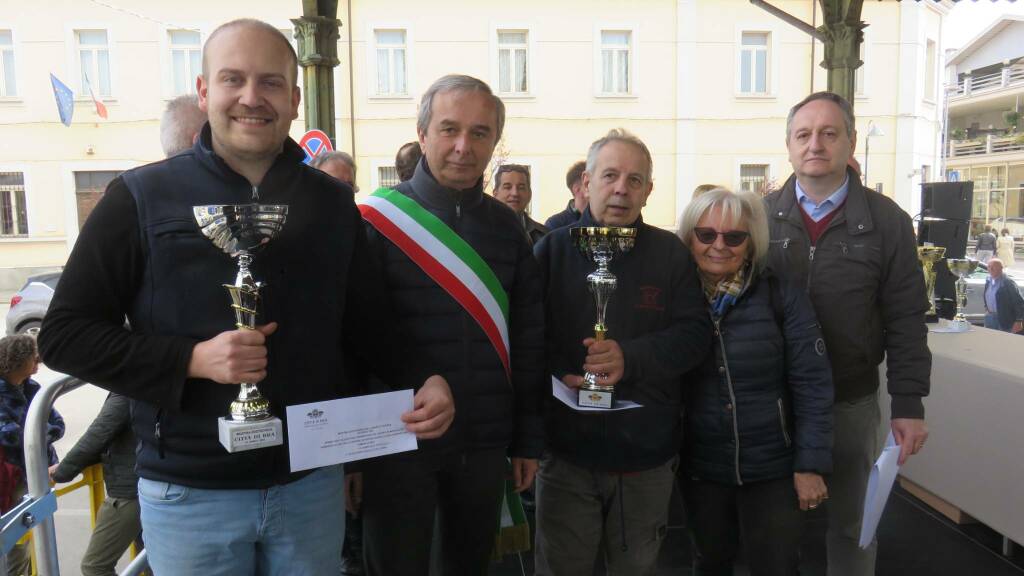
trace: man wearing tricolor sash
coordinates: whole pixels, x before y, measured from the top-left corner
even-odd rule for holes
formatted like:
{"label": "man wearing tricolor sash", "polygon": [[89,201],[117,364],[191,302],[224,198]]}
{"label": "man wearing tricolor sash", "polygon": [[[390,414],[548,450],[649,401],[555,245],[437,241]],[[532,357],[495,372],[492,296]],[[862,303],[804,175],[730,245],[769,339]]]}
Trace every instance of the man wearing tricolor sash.
{"label": "man wearing tricolor sash", "polygon": [[[616,398],[641,404],[639,408],[601,412],[579,412],[549,397],[545,415],[547,453],[538,471],[537,496],[536,574],[548,576],[591,576],[603,542],[605,568],[608,575],[639,575],[651,573],[667,531],[668,509],[681,435],[680,411],[685,373],[699,365],[710,349],[711,331],[696,267],[689,251],[674,235],[644,223],[640,213],[652,189],[652,159],[642,140],[622,130],[613,130],[590,146],[582,181],[590,201],[577,223],[550,232],[534,249],[544,277],[549,371],[572,388],[581,386],[584,372],[594,373],[600,386],[614,386]],[[607,307],[607,339],[594,340],[595,301],[588,289],[587,276],[596,266],[573,245],[570,230],[578,227],[635,227],[635,242],[630,252],[615,256],[608,268],[619,284]]]}
{"label": "man wearing tricolor sash", "polygon": [[[432,84],[421,100],[417,130],[424,155],[410,180],[365,198],[359,206],[367,223],[370,251],[384,269],[398,326],[416,363],[429,367],[448,381],[455,401],[456,417],[447,433],[437,440],[420,443],[419,451],[378,459],[364,465],[363,494],[364,548],[368,575],[426,576],[432,563],[437,574],[466,575],[486,574],[501,509],[507,462],[510,456],[516,492],[531,486],[543,444],[541,413],[544,370],[544,323],[539,270],[521,226],[513,212],[482,190],[482,176],[504,126],[504,106],[485,83],[467,76],[447,76]],[[431,562],[436,512],[439,554]]]}

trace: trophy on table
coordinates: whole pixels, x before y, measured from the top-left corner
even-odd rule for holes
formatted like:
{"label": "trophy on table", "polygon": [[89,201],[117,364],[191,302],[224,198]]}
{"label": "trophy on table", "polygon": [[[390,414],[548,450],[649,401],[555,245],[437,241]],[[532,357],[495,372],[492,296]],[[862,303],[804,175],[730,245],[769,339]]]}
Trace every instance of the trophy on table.
{"label": "trophy on table", "polygon": [[966,319],[964,312],[967,300],[967,284],[966,280],[976,269],[978,265],[978,261],[964,258],[966,259],[947,259],[947,265],[950,271],[959,277],[955,284],[957,307],[957,312],[950,326],[950,331],[955,332],[966,332],[970,330],[970,324]]}
{"label": "trophy on table", "polygon": [[936,271],[934,267],[935,263],[942,259],[945,253],[945,248],[936,246],[918,246],[918,257],[922,267],[926,285],[926,291],[929,305],[929,309],[926,315],[926,322],[932,323],[937,322],[938,317],[934,302],[934,293],[936,281]]}
{"label": "trophy on table", "polygon": [[[608,265],[614,257],[629,252],[635,243],[637,229],[622,227],[577,227],[570,230],[571,239],[579,251],[590,260],[597,264],[598,268],[587,276],[589,288],[594,297],[596,308],[595,339],[601,341],[605,339],[607,332],[605,321],[607,305],[617,286],[617,278],[608,271]],[[587,372],[584,377],[584,382],[578,390],[577,404],[582,407],[612,408],[614,400],[614,386],[599,385],[598,378],[606,375]]]}
{"label": "trophy on table", "polygon": [[[192,212],[203,234],[215,245],[230,256],[238,259],[238,271],[234,284],[223,284],[230,296],[238,330],[255,330],[262,284],[254,279],[249,268],[254,254],[279,233],[286,220],[288,205],[252,204],[195,206]],[[283,440],[281,420],[271,414],[269,403],[254,383],[241,383],[239,396],[230,405],[228,417],[221,417],[218,422],[220,443],[230,452],[237,452],[281,444]]]}

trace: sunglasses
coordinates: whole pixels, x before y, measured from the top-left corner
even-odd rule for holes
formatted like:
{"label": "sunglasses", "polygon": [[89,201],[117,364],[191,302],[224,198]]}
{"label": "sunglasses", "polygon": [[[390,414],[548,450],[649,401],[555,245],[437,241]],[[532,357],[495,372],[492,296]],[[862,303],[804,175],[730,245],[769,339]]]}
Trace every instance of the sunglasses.
{"label": "sunglasses", "polygon": [[711,228],[706,228],[700,227],[693,230],[695,238],[703,244],[708,245],[714,244],[718,236],[721,235],[726,246],[731,247],[738,247],[749,238],[749,232],[743,231],[735,231],[719,232]]}

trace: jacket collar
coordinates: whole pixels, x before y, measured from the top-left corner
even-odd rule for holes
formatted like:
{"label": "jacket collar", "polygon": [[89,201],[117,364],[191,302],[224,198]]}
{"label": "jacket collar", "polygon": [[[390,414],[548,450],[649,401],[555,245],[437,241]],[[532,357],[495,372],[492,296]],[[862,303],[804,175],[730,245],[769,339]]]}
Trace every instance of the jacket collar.
{"label": "jacket collar", "polygon": [[[288,137],[285,141],[281,152],[276,158],[259,186],[260,196],[260,201],[268,201],[268,195],[272,195],[277,191],[289,189],[296,173],[301,167],[305,158],[305,152],[295,141]],[[208,121],[204,126],[192,149],[195,157],[201,164],[229,184],[240,186],[251,190],[252,186],[245,177],[239,174],[233,169],[218,155],[214,151],[212,145],[212,131]]]}
{"label": "jacket collar", "polygon": [[[844,206],[839,208],[833,220],[832,225],[837,225],[845,222],[848,234],[857,235],[873,231],[873,222],[868,205],[867,195],[873,192],[863,186],[858,175],[851,168],[847,167],[847,171],[849,187]],[[796,178],[795,174],[788,179],[784,185],[774,211],[771,215],[772,220],[785,220],[803,228],[803,220],[800,207],[796,197]]]}
{"label": "jacket collar", "polygon": [[418,163],[411,181],[413,192],[429,206],[436,209],[446,211],[454,211],[457,202],[465,209],[470,209],[475,207],[483,201],[483,177],[479,178],[472,188],[461,190],[457,190],[440,185],[431,173],[425,155]]}

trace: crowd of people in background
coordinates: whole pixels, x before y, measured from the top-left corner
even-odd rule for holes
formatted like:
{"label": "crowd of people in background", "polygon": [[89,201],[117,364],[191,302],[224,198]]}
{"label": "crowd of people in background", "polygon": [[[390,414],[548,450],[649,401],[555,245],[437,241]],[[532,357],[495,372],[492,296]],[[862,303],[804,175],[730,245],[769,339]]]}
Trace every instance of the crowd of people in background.
{"label": "crowd of people in background", "polygon": [[[796,575],[809,509],[825,508],[829,575],[873,575],[877,545],[857,546],[870,469],[880,449],[879,366],[883,357],[900,464],[923,448],[928,435],[922,398],[928,395],[931,363],[924,318],[928,308],[911,218],[890,199],[863,186],[850,162],[857,142],[851,104],[829,91],[811,94],[791,108],[783,136],[794,175],[767,197],[710,184],[697,189],[674,234],[645,223],[641,212],[654,190],[652,155],[641,138],[620,128],[599,136],[566,173],[567,208],[540,224],[527,211],[534,193],[528,167],[504,163],[493,172],[488,195],[483,178],[505,127],[505,105],[482,80],[460,75],[442,76],[423,93],[415,126],[418,140],[400,146],[394,162],[401,183],[356,206],[356,162],[344,151],[317,155],[308,167],[288,132],[299,105],[295,50],[277,28],[253,19],[222,24],[207,39],[196,95],[170,101],[160,131],[166,158],[116,177],[81,231],[40,332],[39,346],[49,366],[112,391],[96,420],[60,464],[50,446],[50,478],[59,483],[102,461],[108,493],[82,566],[83,574],[109,574],[124,549],[144,535],[155,575],[271,574],[486,575],[505,497],[534,491],[536,574],[590,576],[599,563],[610,574],[650,574],[665,540],[672,487],[681,485],[697,574],[730,574],[742,548],[752,575]],[[413,388],[413,407],[401,419],[420,442],[416,451],[292,473],[287,443],[248,452],[227,453],[218,442],[217,419],[235,396],[238,382],[257,382],[277,416],[288,406],[364,393]],[[237,330],[218,279],[234,278],[236,264],[199,235],[191,216],[192,206],[250,202],[289,204],[288,229],[255,260],[271,281],[257,329]],[[5,509],[25,493],[22,431],[40,357],[32,337],[0,339],[0,485]],[[607,310],[608,338],[594,338],[595,304],[585,279],[595,268],[571,239],[575,227],[634,228],[635,245],[611,264],[618,286]],[[1013,258],[1013,239],[978,237],[991,273],[991,325],[1019,332],[1024,306],[1001,266]],[[551,397],[552,378],[579,389],[585,372],[636,408],[583,413]],[[448,257],[466,260],[465,272],[438,275],[408,243],[429,242]],[[51,444],[64,434],[63,419],[53,410],[46,437]],[[27,570],[23,549],[8,556],[12,576]],[[393,217],[429,224],[396,234]]]}

